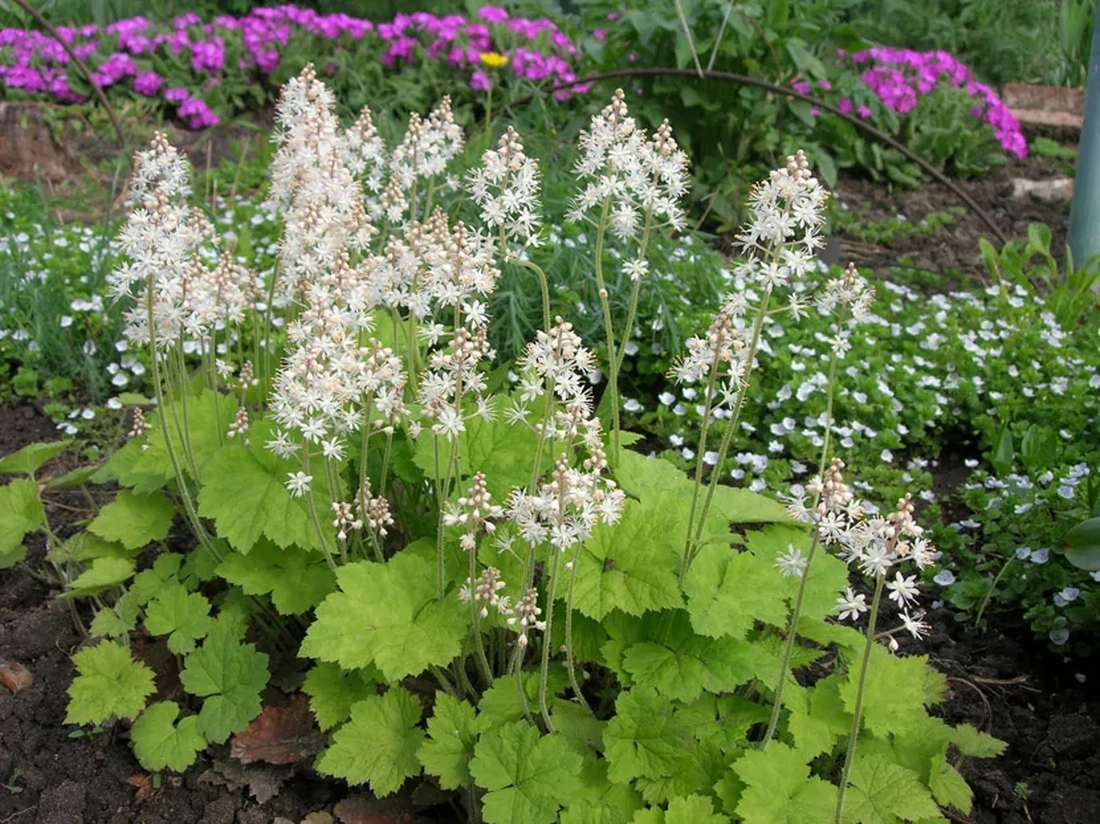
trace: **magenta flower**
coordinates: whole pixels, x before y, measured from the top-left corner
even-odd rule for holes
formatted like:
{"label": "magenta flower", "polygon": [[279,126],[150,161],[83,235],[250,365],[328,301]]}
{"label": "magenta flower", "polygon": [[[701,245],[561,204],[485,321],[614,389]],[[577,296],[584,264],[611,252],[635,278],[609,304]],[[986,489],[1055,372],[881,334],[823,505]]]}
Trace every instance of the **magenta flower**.
{"label": "magenta flower", "polygon": [[471,75],[470,86],[472,90],[480,92],[485,92],[489,90],[491,86],[491,82],[489,76],[483,71],[477,70]]}
{"label": "magenta flower", "polygon": [[160,90],[164,82],[162,77],[156,73],[151,71],[145,71],[136,75],[133,82],[134,91],[141,95],[151,97],[156,95]]}

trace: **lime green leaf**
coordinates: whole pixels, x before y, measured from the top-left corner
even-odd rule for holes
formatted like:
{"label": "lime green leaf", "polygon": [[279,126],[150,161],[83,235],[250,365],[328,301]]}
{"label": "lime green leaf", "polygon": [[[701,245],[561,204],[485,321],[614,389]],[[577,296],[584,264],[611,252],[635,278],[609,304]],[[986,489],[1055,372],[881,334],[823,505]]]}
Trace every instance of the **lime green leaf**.
{"label": "lime green leaf", "polygon": [[475,747],[475,755],[470,764],[470,772],[478,785],[489,791],[483,798],[484,820],[490,824],[555,822],[561,806],[569,801],[579,785],[582,757],[573,751],[565,740],[557,736],[540,736],[537,730],[526,722],[516,721],[482,734]]}
{"label": "lime green leaf", "polygon": [[218,621],[210,632],[200,649],[188,656],[180,677],[182,685],[189,693],[205,698],[202,708],[198,716],[198,731],[213,743],[221,743],[234,733],[242,731],[262,710],[260,693],[268,681],[268,656],[256,650],[253,644],[240,643],[234,626],[229,622]]}
{"label": "lime green leaf", "polygon": [[573,700],[558,700],[552,703],[551,715],[556,733],[568,741],[575,751],[584,756],[594,753],[602,749],[603,732],[607,722],[595,718],[588,708]]}
{"label": "lime green leaf", "polygon": [[[619,522],[610,526],[602,524],[596,526],[590,538],[582,545],[577,563],[573,602],[574,609],[598,621],[616,608],[632,615],[640,615],[645,611],[680,607],[682,603],[677,576],[679,547],[671,517],[660,508],[648,508],[628,499]],[[558,586],[559,597],[564,600],[568,587]]]}
{"label": "lime green leaf", "polygon": [[204,637],[211,626],[210,605],[204,596],[198,593],[190,593],[181,585],[175,584],[166,587],[160,591],[156,599],[149,604],[146,611],[145,627],[152,635],[168,635],[167,644],[170,650],[177,654],[187,654],[194,649],[196,641]]}
{"label": "lime green leaf", "polygon": [[658,695],[655,689],[648,686],[636,686],[629,691],[621,693],[616,701],[616,712],[606,726],[603,738],[604,752],[609,764],[609,779],[623,784],[640,776],[655,778],[673,775],[677,770],[686,744],[691,738],[689,729],[675,714],[673,704],[669,698]]}
{"label": "lime green leaf", "polygon": [[652,685],[660,694],[688,703],[694,701],[705,690],[715,693],[728,692],[758,676],[760,660],[754,645],[730,638],[713,639],[696,635],[692,630],[690,620],[685,611],[665,615],[668,622],[664,625],[660,643],[650,641],[634,644],[625,651],[622,665],[636,683]]}
{"label": "lime green leaf", "polygon": [[374,667],[346,671],[337,664],[323,662],[316,664],[307,674],[301,690],[310,697],[310,706],[322,730],[327,730],[349,719],[352,705],[376,693],[377,684],[383,679]]}
{"label": "lime green leaf", "polygon": [[64,597],[80,597],[94,595],[123,583],[134,575],[135,567],[135,562],[127,558],[121,558],[104,557],[93,561],[89,567],[71,583]]}
{"label": "lime green leaf", "polygon": [[[693,479],[664,459],[650,459],[637,452],[623,451],[616,472],[616,480],[628,495],[638,498],[644,505],[668,508],[690,503],[693,492]],[[728,523],[790,523],[791,519],[783,506],[771,498],[742,489],[720,485],[715,488],[711,506],[712,518],[708,518],[708,527],[713,528],[709,521],[714,520]]]}
{"label": "lime green leaf", "polygon": [[702,548],[695,558],[685,579],[684,585],[693,627],[700,634],[715,638],[727,636],[742,640],[758,620],[781,627],[788,618],[787,604],[781,585],[779,572],[765,560],[750,552],[736,552],[725,546],[710,545]]}
{"label": "lime green leaf", "polygon": [[772,742],[766,751],[748,750],[733,764],[733,772],[746,784],[735,812],[748,824],[805,824],[809,822],[830,821],[834,818],[837,788],[819,778],[810,776],[807,756],[779,742]]}
{"label": "lime green leaf", "polygon": [[176,553],[165,553],[158,556],[151,569],[144,570],[136,575],[129,589],[139,604],[144,604],[156,597],[165,586],[177,584],[178,580],[177,576],[183,560],[183,556]]}
{"label": "lime green leaf", "polygon": [[730,819],[714,811],[713,801],[709,797],[694,794],[687,796],[679,796],[672,799],[665,811],[650,809],[639,811],[632,820],[632,824],[693,824],[727,824]]}
{"label": "lime green leaf", "polygon": [[465,786],[470,777],[468,765],[477,739],[476,712],[470,704],[441,692],[436,697],[433,715],[428,722],[428,738],[419,749],[418,757],[426,772],[437,777],[442,788],[452,790]]}
{"label": "lime green leaf", "polygon": [[32,443],[15,452],[0,459],[0,474],[22,474],[31,475],[41,466],[61,453],[71,443],[70,439],[49,443]]}
{"label": "lime green leaf", "polygon": [[32,480],[18,479],[5,486],[0,488],[0,569],[8,568],[25,559],[25,549],[22,542],[25,535],[36,530],[42,525],[44,516],[36,485]]}
{"label": "lime green leaf", "polygon": [[[188,443],[199,477],[194,480],[204,479],[208,464],[221,447],[227,422],[233,420],[237,412],[238,404],[233,396],[205,389],[199,394],[190,393],[187,398]],[[130,468],[130,475],[158,476],[165,481],[175,478],[171,461],[167,453],[158,415],[149,415],[152,427],[138,456]],[[182,454],[179,435],[173,426],[171,430],[171,441],[177,456]],[[188,462],[181,460],[181,468],[186,474],[191,475]],[[173,400],[179,410],[181,406],[180,399]]]}
{"label": "lime green leaf", "polygon": [[206,747],[207,742],[197,730],[197,716],[189,716],[174,724],[180,710],[176,702],[159,702],[150,706],[134,724],[131,730],[131,739],[135,754],[142,766],[148,771],[158,772],[166,768],[178,772],[184,771],[193,763],[198,752]]}
{"label": "lime green leaf", "polygon": [[[926,685],[928,674],[927,658],[923,656],[897,657],[889,654],[883,647],[875,645],[869,663],[864,690],[862,721],[867,730],[877,737],[886,740],[892,735],[903,737],[918,729],[927,716],[925,706],[935,702]],[[859,678],[858,669],[854,669],[840,688],[840,695],[846,710],[852,712],[855,704]]]}
{"label": "lime green leaf", "polygon": [[93,477],[101,468],[103,464],[91,464],[84,466],[79,466],[61,475],[46,480],[44,485],[49,488],[79,487],[91,482]]}
{"label": "lime green leaf", "polygon": [[834,675],[821,680],[811,689],[787,689],[784,694],[790,713],[788,720],[788,730],[791,734],[798,750],[809,756],[830,752],[840,738],[848,735],[851,728],[852,716],[844,707],[840,697],[840,679]]}
{"label": "lime green leaf", "polygon": [[947,762],[945,754],[939,753],[931,758],[928,785],[937,803],[944,806],[953,806],[966,814],[970,813],[973,800],[973,793],[963,777],[952,765]]}
{"label": "lime green leaf", "polygon": [[174,510],[170,501],[160,492],[141,495],[123,489],[113,502],[102,508],[99,514],[88,527],[89,531],[109,541],[116,541],[128,549],[137,549],[151,542],[166,539],[172,523]]}
{"label": "lime green leaf", "polygon": [[967,757],[990,758],[999,756],[1006,750],[1007,743],[980,731],[968,724],[960,724],[951,730],[950,739],[959,751],[960,755]]}
{"label": "lime green leaf", "polygon": [[408,675],[418,674],[433,665],[445,666],[460,652],[469,622],[469,611],[454,597],[437,600],[434,563],[424,557],[407,551],[399,553],[385,564],[361,562],[346,565],[337,572],[339,591],[327,597],[319,607],[301,647],[301,655],[338,663],[348,669],[376,664],[388,681],[396,681]]}
{"label": "lime green leaf", "polygon": [[302,499],[292,497],[285,486],[287,475],[284,469],[290,462],[282,462],[275,456],[260,458],[235,443],[227,443],[211,461],[204,475],[204,482],[198,498],[199,512],[202,516],[213,519],[219,532],[238,552],[247,554],[264,534],[279,546],[298,545],[313,548],[317,542],[307,508],[301,503]]}
{"label": "lime green leaf", "polygon": [[[247,450],[238,443],[227,443],[212,458],[203,473],[203,485],[198,498],[199,514],[214,520],[218,534],[226,539],[239,552],[247,555],[263,534],[280,547],[296,546],[320,550],[306,499],[291,496],[285,486],[289,473],[300,469],[299,463],[277,457],[264,446],[271,426],[267,421],[260,421],[253,428]],[[321,508],[330,497],[322,463],[312,470],[312,491]],[[336,539],[330,518],[322,518],[322,529],[331,543]]]}
{"label": "lime green leaf", "polygon": [[[800,587],[800,579],[793,576],[783,577],[776,566],[776,560],[792,546],[801,551],[804,558],[809,556],[810,537],[805,530],[788,526],[774,525],[748,533],[746,541],[748,550],[762,560],[764,564],[774,570],[772,588],[782,593],[792,607]],[[804,595],[801,620],[822,619],[835,614],[837,594],[848,585],[848,569],[846,564],[820,547],[815,553]],[[786,616],[781,627],[786,628]]]}
{"label": "lime green leaf", "polygon": [[607,762],[590,754],[584,760],[579,778],[580,786],[574,793],[560,816],[560,824],[618,824],[629,819],[632,813],[640,809],[643,804],[640,794],[628,784],[613,783],[607,777]]}
{"label": "lime green leaf", "polygon": [[850,786],[845,797],[844,824],[893,824],[897,819],[916,820],[938,816],[940,812],[929,793],[913,772],[879,756],[857,756],[850,775]]}
{"label": "lime green leaf", "polygon": [[217,567],[217,573],[231,583],[238,585],[247,595],[264,595],[270,593],[275,608],[282,614],[301,614],[317,605],[335,589],[335,576],[319,554],[306,552],[295,545],[282,549],[269,540],[261,537],[246,556],[238,552],[230,552]]}
{"label": "lime green leaf", "polygon": [[[496,501],[504,500],[514,486],[524,486],[530,483],[532,467],[537,448],[537,437],[529,426],[509,424],[505,411],[510,402],[506,396],[497,395],[488,403],[494,414],[494,419],[488,422],[478,415],[465,422],[466,429],[457,438],[459,452],[458,471],[463,478],[478,472],[485,474],[489,492]],[[436,479],[438,475],[435,459],[435,440],[429,432],[416,440],[413,461],[430,478]],[[438,438],[440,471],[446,471],[450,460],[450,445],[446,438]],[[548,449],[543,456],[544,469],[552,459]]]}
{"label": "lime green leaf", "polygon": [[[482,695],[478,705],[478,731],[487,731],[508,722],[518,720],[524,717],[524,708],[514,676],[500,676],[494,680],[492,684]],[[548,703],[552,712],[557,702],[557,695],[564,690],[568,679],[563,665],[551,663],[548,671],[547,680]],[[539,677],[537,672],[524,673],[523,681],[529,707],[533,704],[537,705],[539,685]]]}
{"label": "lime green leaf", "polygon": [[153,671],[143,663],[135,661],[126,647],[107,641],[102,641],[97,646],[86,648],[72,656],[78,673],[68,690],[70,698],[65,723],[82,724],[99,724],[114,716],[121,718],[134,718],[140,713],[148,696],[155,692]]}
{"label": "lime green leaf", "polygon": [[123,641],[135,629],[140,611],[136,598],[128,591],[110,607],[99,609],[89,627],[89,631],[92,637],[96,638],[105,637]]}
{"label": "lime green leaf", "polygon": [[383,696],[371,696],[353,705],[351,709],[351,720],[335,732],[331,746],[318,759],[316,767],[323,774],[343,778],[351,784],[369,783],[371,791],[380,797],[396,792],[408,777],[417,775],[420,771],[417,755],[426,735],[417,725],[422,714],[418,700],[402,687],[393,687]]}
{"label": "lime green leaf", "polygon": [[89,563],[100,558],[133,558],[136,553],[131,550],[127,550],[117,543],[105,540],[88,532],[78,532],[59,546],[53,547],[47,555],[47,559],[57,563],[69,563],[74,562]]}
{"label": "lime green leaf", "polygon": [[732,753],[745,745],[748,731],[755,725],[766,722],[771,714],[766,705],[733,695],[718,696],[705,693],[693,703],[677,708],[676,713],[678,720],[696,740],[713,744],[721,751]]}

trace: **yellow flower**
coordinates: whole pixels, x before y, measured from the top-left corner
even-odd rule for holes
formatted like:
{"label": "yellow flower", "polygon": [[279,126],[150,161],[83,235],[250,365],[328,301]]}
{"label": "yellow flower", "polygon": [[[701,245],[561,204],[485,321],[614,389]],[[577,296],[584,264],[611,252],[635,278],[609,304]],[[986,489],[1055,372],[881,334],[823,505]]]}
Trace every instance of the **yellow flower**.
{"label": "yellow flower", "polygon": [[496,69],[506,66],[510,59],[505,55],[495,52],[483,52],[480,56],[480,60],[482,64],[491,69]]}

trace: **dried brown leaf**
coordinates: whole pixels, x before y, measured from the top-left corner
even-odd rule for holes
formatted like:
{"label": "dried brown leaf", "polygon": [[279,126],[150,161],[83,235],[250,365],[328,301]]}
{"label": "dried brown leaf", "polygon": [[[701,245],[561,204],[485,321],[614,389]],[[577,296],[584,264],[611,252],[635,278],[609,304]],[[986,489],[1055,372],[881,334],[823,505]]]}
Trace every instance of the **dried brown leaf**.
{"label": "dried brown leaf", "polygon": [[261,761],[278,765],[293,764],[317,754],[323,746],[323,738],[317,726],[307,698],[299,693],[285,706],[267,706],[246,730],[233,736],[230,755],[245,764]]}

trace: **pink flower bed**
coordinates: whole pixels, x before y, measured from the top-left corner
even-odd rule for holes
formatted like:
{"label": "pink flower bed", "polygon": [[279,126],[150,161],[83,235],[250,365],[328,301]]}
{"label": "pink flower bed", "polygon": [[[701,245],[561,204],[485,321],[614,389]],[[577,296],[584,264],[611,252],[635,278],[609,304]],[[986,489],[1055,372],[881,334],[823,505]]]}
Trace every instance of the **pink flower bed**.
{"label": "pink flower bed", "polygon": [[[178,115],[193,129],[216,124],[220,119],[204,99],[204,93],[236,73],[241,79],[261,78],[274,72],[297,37],[312,36],[332,41],[336,50],[358,44],[377,47],[382,64],[388,67],[442,60],[452,70],[463,73],[474,91],[486,91],[492,81],[480,62],[482,53],[499,52],[509,59],[500,71],[532,81],[553,84],[575,80],[579,51],[550,19],[512,18],[503,8],[483,6],[472,21],[461,15],[400,14],[392,22],[378,23],[344,14],[324,14],[290,5],[255,9],[242,17],[220,16],[207,23],[194,14],[183,15],[164,27],[139,16],[114,23],[102,30],[94,25],[59,29],[59,34],[85,62],[94,64],[93,81],[103,89],[126,84],[135,94],[160,98],[176,107]],[[69,57],[60,44],[47,35],[34,30],[0,29],[0,83],[6,88],[67,103],[85,99],[69,82],[74,77]],[[179,69],[171,75],[174,82],[154,69],[154,56],[162,66],[167,58]],[[319,66],[326,65],[328,54],[314,55]],[[566,99],[573,91],[556,92],[558,99]]]}

